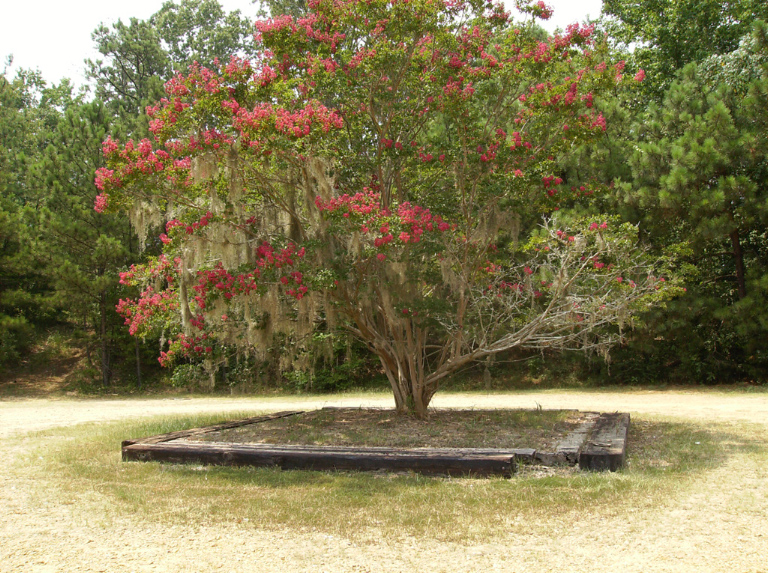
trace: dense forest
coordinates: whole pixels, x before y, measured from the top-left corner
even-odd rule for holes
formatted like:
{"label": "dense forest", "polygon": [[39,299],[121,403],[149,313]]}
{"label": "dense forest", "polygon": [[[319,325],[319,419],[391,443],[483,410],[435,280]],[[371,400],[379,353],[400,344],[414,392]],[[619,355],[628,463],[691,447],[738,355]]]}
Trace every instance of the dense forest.
{"label": "dense forest", "polygon": [[[768,4],[749,0],[728,3],[686,0],[605,0],[603,18],[590,24],[591,47],[616,73],[636,80],[631,88],[605,83],[586,104],[600,117],[602,130],[553,147],[546,166],[552,176],[546,201],[521,200],[510,204],[518,236],[509,245],[528,244],[540,234],[541,217],[559,214],[586,219],[606,213],[637,230],[644,252],[668,259],[681,292],[639,314],[626,326],[610,352],[562,352],[556,348],[511,348],[468,366],[482,380],[587,380],[598,383],[765,383],[768,368],[768,100]],[[301,338],[276,336],[251,351],[222,338],[209,340],[216,363],[190,352],[162,370],[157,358],[167,346],[170,328],[162,325],[132,333],[116,307],[140,296],[138,284],[125,278],[127,270],[157,263],[170,234],[169,219],[155,219],[103,208],[96,174],[109,172],[104,141],[152,140],[158,134],[145,110],[165,98],[179,76],[199,69],[224,70],[234,54],[242,61],[262,56],[253,23],[238,12],[226,13],[216,0],[171,1],[149,19],[98,27],[91,35],[101,57],[85,63],[88,87],[77,92],[69,81],[50,86],[38,71],[26,70],[0,76],[0,369],[22,369],[31,354],[55,333],[82,350],[80,389],[89,391],[170,384],[211,390],[232,387],[330,391],[386,382],[380,363],[356,328],[333,327],[327,317],[315,320]],[[512,16],[540,46],[553,41],[531,16],[547,16],[543,3],[517,3],[525,12]],[[300,19],[311,10],[303,2],[266,1],[263,17],[287,14]],[[434,124],[422,137],[432,145],[456,146],[449,132]],[[574,36],[573,28],[557,38]]]}

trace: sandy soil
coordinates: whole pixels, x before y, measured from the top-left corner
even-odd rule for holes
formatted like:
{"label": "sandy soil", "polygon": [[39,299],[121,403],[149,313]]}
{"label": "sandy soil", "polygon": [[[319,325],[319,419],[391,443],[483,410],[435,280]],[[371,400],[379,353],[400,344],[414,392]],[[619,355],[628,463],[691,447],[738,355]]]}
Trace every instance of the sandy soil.
{"label": "sandy soil", "polygon": [[[257,524],[233,523],[222,526],[166,526],[133,519],[111,520],[108,516],[90,515],[75,507],[33,494],[33,485],[6,471],[19,453],[6,438],[32,431],[88,422],[102,422],[119,418],[200,412],[242,412],[335,406],[391,406],[388,397],[321,399],[234,398],[71,400],[32,399],[0,401],[0,532],[0,571],[38,572],[155,572],[164,571],[307,572],[520,571],[584,572],[588,571],[659,572],[707,572],[768,573],[768,468],[746,456],[733,456],[727,463],[700,476],[695,485],[660,507],[646,507],[641,499],[629,505],[637,510],[617,511],[615,515],[591,515],[588,507],[580,521],[553,519],[547,535],[502,534],[493,544],[467,545],[406,538],[397,541],[361,543],[313,532],[263,530]],[[503,395],[437,395],[436,407],[518,407],[571,408],[599,411],[625,411],[690,419],[757,423],[768,429],[768,394],[713,393],[672,391],[631,393],[569,393],[549,392]]]}

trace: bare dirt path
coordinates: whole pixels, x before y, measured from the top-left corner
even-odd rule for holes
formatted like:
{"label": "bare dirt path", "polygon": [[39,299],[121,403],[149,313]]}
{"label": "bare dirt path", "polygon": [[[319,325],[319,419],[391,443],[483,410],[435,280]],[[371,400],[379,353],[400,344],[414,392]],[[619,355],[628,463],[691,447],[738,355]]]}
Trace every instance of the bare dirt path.
{"label": "bare dirt path", "polygon": [[[726,464],[697,478],[696,484],[661,507],[645,507],[641,499],[630,505],[639,511],[617,511],[615,515],[591,515],[587,507],[581,519],[551,517],[544,534],[500,534],[497,542],[472,546],[406,538],[394,541],[359,543],[310,531],[267,531],[254,524],[167,526],[132,518],[116,520],[106,515],[90,515],[79,508],[32,494],[32,485],[6,470],[18,453],[7,438],[31,431],[89,422],[99,422],[131,417],[209,412],[240,412],[336,406],[391,406],[391,398],[382,395],[317,398],[231,398],[71,400],[44,399],[0,401],[0,525],[0,572],[72,571],[147,572],[227,571],[246,572],[332,571],[411,572],[416,571],[548,571],[705,572],[768,573],[768,467],[747,456],[733,456]],[[689,419],[757,423],[768,429],[768,394],[674,391],[666,392],[549,392],[514,394],[437,395],[436,407],[534,407],[633,412]]]}
{"label": "bare dirt path", "polygon": [[[213,412],[292,409],[301,408],[311,409],[325,406],[368,407],[393,407],[393,398],[384,394],[369,395],[308,397],[228,398],[212,397],[178,398],[96,399],[37,399],[0,401],[0,437],[14,434],[88,422],[101,422],[140,416],[149,416]],[[610,392],[567,392],[546,391],[514,394],[438,394],[433,401],[433,406],[439,408],[531,408],[539,406],[549,409],[570,408],[608,412],[623,411],[675,416],[691,419],[734,420],[768,422],[768,393],[757,393],[680,391]]]}

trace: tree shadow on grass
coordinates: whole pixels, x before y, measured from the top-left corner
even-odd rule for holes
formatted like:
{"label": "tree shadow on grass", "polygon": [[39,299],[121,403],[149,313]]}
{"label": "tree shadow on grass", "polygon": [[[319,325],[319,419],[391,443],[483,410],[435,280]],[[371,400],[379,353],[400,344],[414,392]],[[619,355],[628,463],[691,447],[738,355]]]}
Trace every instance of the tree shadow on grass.
{"label": "tree shadow on grass", "polygon": [[[742,453],[759,455],[768,452],[768,438],[765,427],[756,425],[749,431],[750,424],[741,424],[742,432],[735,432],[732,425],[724,423],[706,425],[690,422],[650,421],[635,415],[630,426],[627,451],[627,466],[616,475],[651,475],[675,473],[682,474],[712,469],[726,462],[731,455]],[[302,470],[283,471],[278,469],[238,467],[234,468],[212,466],[203,468],[193,462],[192,466],[168,464],[166,468],[174,467],[174,473],[196,475],[203,469],[208,476],[216,475],[234,482],[254,483],[255,479],[264,487],[281,488],[338,482],[340,476],[351,479],[351,484],[359,480],[375,482],[380,487],[387,488],[395,481],[420,487],[431,481],[438,483],[451,480],[447,478],[422,476],[407,472],[392,473],[382,472],[337,472]],[[565,471],[550,477],[560,477],[565,479],[602,475],[588,472],[571,472]],[[137,437],[151,433],[152,424],[144,424],[140,432],[130,431],[126,433]],[[165,420],[161,431],[166,432],[175,425]],[[179,427],[189,428],[195,426],[179,419]]]}
{"label": "tree shadow on grass", "polygon": [[633,419],[629,430],[627,454],[628,467],[625,471],[629,473],[641,473],[651,476],[660,473],[676,473],[680,474],[693,473],[714,469],[727,462],[730,457],[741,454],[764,455],[768,452],[766,428],[757,425],[741,424],[742,431],[736,432],[731,425],[723,423],[705,425],[696,423],[651,421],[640,419]]}

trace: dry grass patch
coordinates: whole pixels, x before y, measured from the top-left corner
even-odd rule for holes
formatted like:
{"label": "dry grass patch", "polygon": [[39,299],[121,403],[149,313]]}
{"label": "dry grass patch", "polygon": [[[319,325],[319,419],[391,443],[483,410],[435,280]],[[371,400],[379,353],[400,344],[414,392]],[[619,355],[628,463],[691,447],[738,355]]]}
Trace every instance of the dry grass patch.
{"label": "dry grass patch", "polygon": [[201,416],[83,426],[33,434],[23,439],[28,454],[17,460],[14,472],[34,479],[40,502],[53,495],[59,503],[69,501],[85,520],[109,522],[129,515],[155,523],[182,524],[242,523],[268,528],[316,531],[364,541],[371,539],[396,539],[404,536],[466,542],[489,541],[515,532],[546,533],[553,523],[564,525],[585,515],[604,516],[619,512],[644,513],[657,511],[675,494],[690,487],[703,475],[726,466],[733,455],[766,461],[766,427],[753,425],[683,423],[674,420],[635,416],[630,431],[627,469],[621,472],[594,474],[573,469],[543,470],[527,468],[511,479],[428,478],[414,474],[400,475],[195,466],[121,462],[119,446],[121,440],[212,424],[237,417],[230,413],[225,416]]}

